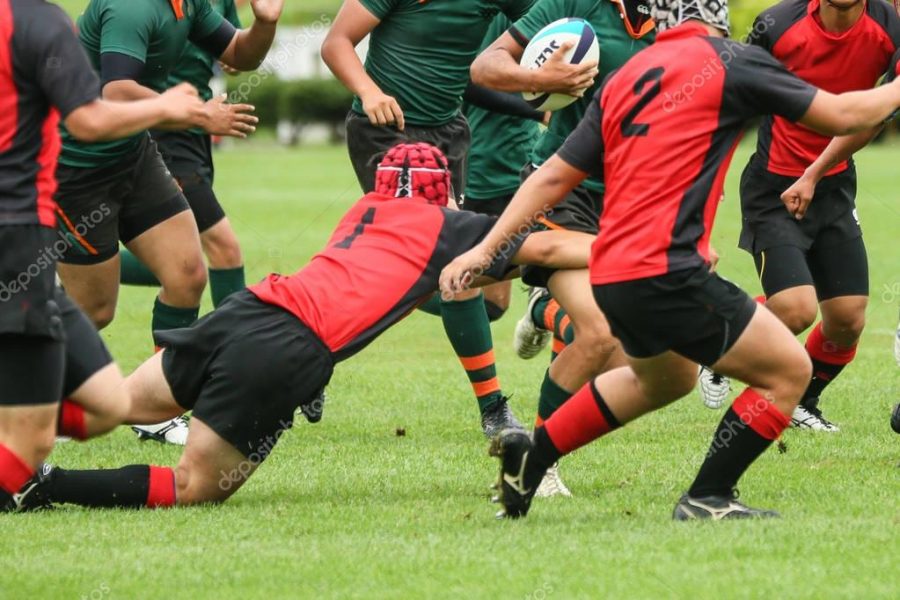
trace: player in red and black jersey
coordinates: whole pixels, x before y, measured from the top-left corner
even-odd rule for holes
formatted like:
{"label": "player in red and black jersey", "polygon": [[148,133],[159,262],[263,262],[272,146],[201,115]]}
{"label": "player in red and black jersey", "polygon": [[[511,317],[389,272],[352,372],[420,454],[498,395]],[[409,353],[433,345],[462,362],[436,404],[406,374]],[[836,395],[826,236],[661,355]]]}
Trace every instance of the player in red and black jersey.
{"label": "player in red and black jersey", "polygon": [[182,122],[195,117],[203,110],[195,89],[186,86],[154,101],[125,105],[99,101],[99,83],[76,39],[71,22],[58,7],[40,0],[0,0],[0,248],[3,254],[0,263],[0,512],[16,509],[18,493],[50,451],[57,431],[57,417],[62,432],[82,439],[102,433],[121,423],[130,403],[121,386],[122,377],[92,326],[55,284],[56,260],[66,248],[66,241],[55,237],[55,170],[60,147],[58,124],[62,119],[75,136],[87,140],[114,139],[165,121]]}
{"label": "player in red and black jersey", "polygon": [[[326,248],[293,276],[269,275],[263,282],[232,295],[221,307],[189,328],[160,333],[165,348],[127,379],[134,403],[128,422],[153,423],[193,410],[187,444],[177,470],[140,464],[116,470],[76,471],[48,468],[42,471],[24,504],[32,508],[48,502],[70,502],[88,506],[159,507],[223,501],[236,491],[270,452],[281,434],[291,427],[296,408],[308,409],[331,376],[335,364],[361,351],[387,328],[401,320],[436,291],[440,270],[461,252],[473,247],[490,229],[497,218],[447,209],[450,178],[446,157],[433,145],[401,145],[388,152],[378,169],[375,192],[366,195],[343,216]],[[501,259],[482,273],[488,281],[502,280],[510,271],[510,260],[583,269],[589,254],[590,235],[571,232],[543,232],[524,239],[509,237]]]}
{"label": "player in red and black jersey", "polygon": [[[824,417],[819,410],[819,398],[828,384],[853,360],[864,325],[869,289],[867,256],[856,206],[857,174],[851,158],[830,166],[818,186],[815,199],[801,220],[785,211],[780,196],[827,147],[831,138],[779,116],[766,116],[759,130],[757,150],[744,171],[740,186],[743,220],[740,247],[753,255],[768,307],[797,335],[814,325],[819,309],[823,317],[806,339],[806,348],[813,362],[813,377],[791,421],[794,427],[836,432],[839,428]],[[891,58],[900,46],[900,20],[893,6],[882,0],[785,0],[758,15],[749,42],[766,50],[800,78],[833,94],[872,88],[886,71]]]}
{"label": "player in red and black jersey", "polygon": [[722,419],[709,453],[692,485],[676,506],[674,519],[768,517],[778,513],[750,508],[736,501],[734,488],[743,472],[780,435],[807,386],[811,370],[809,357],[790,331],[768,310],[757,306],[742,290],[709,271],[709,237],[730,159],[748,118],[772,112],[826,134],[845,134],[876,125],[900,105],[900,82],[871,91],[835,95],[816,89],[793,75],[762,49],[722,39],[728,30],[726,6],[716,1],[684,0],[675,4],[682,24],[659,34],[656,44],[641,52],[604,81],[589,112],[558,153],[525,183],[493,230],[478,246],[455,261],[442,274],[442,288],[449,293],[463,286],[471,270],[493,255],[498,243],[540,205],[555,203],[590,174],[603,175],[608,186],[590,267],[595,297],[629,357],[630,366],[610,371],[589,382],[535,431],[533,440],[522,432],[508,431],[494,440],[492,451],[501,458],[501,497],[507,517],[524,516],[545,470],[562,456],[647,413],[685,396],[694,386],[698,362],[749,384]]}

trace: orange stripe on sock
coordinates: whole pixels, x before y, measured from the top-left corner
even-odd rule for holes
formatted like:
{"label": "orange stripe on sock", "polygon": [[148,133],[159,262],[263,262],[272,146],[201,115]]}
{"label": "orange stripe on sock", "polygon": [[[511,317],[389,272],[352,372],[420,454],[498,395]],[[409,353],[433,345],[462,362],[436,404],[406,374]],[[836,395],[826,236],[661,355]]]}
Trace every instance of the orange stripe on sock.
{"label": "orange stripe on sock", "polygon": [[564,339],[564,333],[571,323],[571,319],[570,319],[569,315],[564,315],[560,321],[559,328],[557,335],[560,339]]}
{"label": "orange stripe on sock", "polygon": [[491,366],[496,362],[493,349],[478,356],[468,357],[459,357],[460,361],[466,371],[476,371]]}
{"label": "orange stripe on sock", "polygon": [[544,420],[538,415],[535,419],[535,428],[542,426],[544,424]]}
{"label": "orange stripe on sock", "polygon": [[568,345],[562,340],[554,337],[552,347],[552,352],[556,354],[560,354]]}
{"label": "orange stripe on sock", "polygon": [[546,306],[544,313],[544,329],[548,331],[553,331],[554,329],[556,317],[561,307],[556,301],[555,299],[551,299]]}
{"label": "orange stripe on sock", "polygon": [[498,376],[482,382],[472,382],[473,389],[477,397],[483,397],[500,391],[501,389]]}

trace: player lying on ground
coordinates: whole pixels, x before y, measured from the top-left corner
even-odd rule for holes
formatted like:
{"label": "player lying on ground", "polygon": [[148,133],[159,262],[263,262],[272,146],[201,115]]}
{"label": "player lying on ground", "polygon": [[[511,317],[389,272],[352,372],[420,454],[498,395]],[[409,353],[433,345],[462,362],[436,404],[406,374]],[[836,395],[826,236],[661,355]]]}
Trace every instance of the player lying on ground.
{"label": "player lying on ground", "polygon": [[163,122],[190,123],[204,112],[195,89],[184,85],[152,100],[124,104],[101,101],[99,83],[73,32],[72,23],[57,6],[39,0],[0,0],[0,155],[0,248],[2,252],[0,303],[0,512],[16,508],[16,495],[53,448],[59,410],[62,433],[82,438],[103,433],[120,424],[131,406],[120,375],[91,324],[55,285],[56,258],[65,242],[53,235],[55,175],[59,146],[58,124],[61,118],[72,135],[89,142],[121,138]]}
{"label": "player lying on ground", "polygon": [[[743,223],[739,246],[753,256],[768,308],[797,335],[810,329],[805,345],[813,363],[813,376],[792,418],[792,427],[836,433],[840,428],[822,415],[819,401],[826,388],[853,360],[865,323],[869,292],[868,259],[856,206],[857,176],[853,160],[837,162],[821,177],[814,203],[801,221],[785,212],[780,196],[823,151],[831,139],[774,115],[762,120],[756,150],[742,174],[740,189]],[[870,89],[884,76],[892,57],[900,45],[900,17],[888,2],[857,0],[785,0],[759,14],[748,40],[773,55],[793,73],[812,84],[833,93]],[[701,395],[709,407],[725,401],[729,381],[706,370],[701,376]],[[822,320],[813,327],[820,312]]]}
{"label": "player lying on ground", "polygon": [[[327,247],[294,276],[271,275],[261,283],[233,295],[218,309],[189,328],[161,333],[164,348],[127,379],[133,401],[130,422],[155,422],[193,409],[187,445],[176,469],[138,465],[115,470],[76,471],[48,468],[41,471],[23,502],[27,508],[66,502],[95,507],[159,507],[224,501],[236,491],[271,451],[280,434],[291,427],[296,409],[310,404],[331,376],[335,364],[355,354],[435,292],[441,269],[460,253],[476,245],[496,221],[494,217],[447,209],[450,178],[445,157],[434,146],[400,145],[389,152],[378,169],[376,192],[367,194],[343,216]],[[509,261],[579,268],[588,262],[590,236],[568,232],[546,232],[507,242],[504,256],[483,273],[487,281],[501,280],[510,273]]]}
{"label": "player lying on ground", "polygon": [[[742,474],[782,432],[809,382],[811,367],[808,355],[784,324],[735,286],[708,270],[709,237],[731,156],[748,119],[772,112],[826,134],[840,136],[877,125],[900,104],[900,81],[871,91],[835,95],[821,91],[798,79],[762,49],[722,39],[729,29],[726,7],[715,1],[686,0],[674,3],[681,24],[660,34],[656,44],[638,54],[605,82],[585,118],[560,151],[523,185],[513,202],[484,241],[448,266],[441,277],[442,289],[450,293],[463,287],[470,272],[494,256],[496,246],[540,205],[557,202],[590,174],[603,175],[608,189],[590,267],[595,297],[628,355],[629,365],[606,373],[585,385],[534,432],[533,439],[521,431],[506,431],[495,439],[491,450],[501,459],[500,499],[507,517],[524,516],[545,470],[559,458],[637,418],[687,395],[694,387],[699,363],[749,384],[722,418],[711,448],[692,486],[675,506],[674,519],[712,519],[778,516],[772,511],[754,509],[737,502],[735,487]],[[699,71],[710,76],[701,88],[692,83]]]}

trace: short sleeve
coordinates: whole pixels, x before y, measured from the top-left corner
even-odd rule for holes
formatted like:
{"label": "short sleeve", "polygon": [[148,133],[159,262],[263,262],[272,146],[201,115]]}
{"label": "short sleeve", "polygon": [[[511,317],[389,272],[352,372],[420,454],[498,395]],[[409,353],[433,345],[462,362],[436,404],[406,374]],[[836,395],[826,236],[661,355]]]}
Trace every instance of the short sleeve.
{"label": "short sleeve", "polygon": [[768,21],[772,17],[767,17],[766,13],[762,13],[756,17],[750,30],[745,39],[746,43],[760,47],[770,53],[772,52],[772,44],[770,35],[771,26],[768,25]]}
{"label": "short sleeve", "polygon": [[524,48],[539,31],[554,21],[572,16],[568,14],[565,0],[539,0],[530,7],[525,15],[515,21],[508,33]]}
{"label": "short sleeve", "polygon": [[512,21],[514,22],[524,17],[535,4],[537,0],[509,0],[505,5],[502,12]]}
{"label": "short sleeve", "polygon": [[103,12],[101,24],[101,32],[100,53],[117,53],[126,55],[139,61],[145,63],[155,20],[155,16],[140,6],[144,3],[120,3],[108,3]]}
{"label": "short sleeve", "polygon": [[885,84],[893,82],[900,74],[900,49],[893,55],[888,69],[884,76],[883,83]]}
{"label": "short sleeve", "polygon": [[602,124],[603,112],[600,101],[603,89],[602,86],[595,95],[581,121],[557,152],[558,156],[571,166],[583,172],[596,179],[602,180],[604,175],[603,170],[604,144],[602,134]]}
{"label": "short sleeve", "polygon": [[192,18],[191,29],[189,37],[195,43],[203,40],[215,34],[226,21],[225,17],[214,10],[208,0],[188,0],[194,2],[195,10],[194,14]]}
{"label": "short sleeve", "polygon": [[47,5],[48,9],[40,27],[29,28],[35,38],[29,42],[35,49],[35,78],[39,86],[50,102],[59,112],[63,120],[76,109],[101,97],[99,80],[76,36],[73,25],[66,15],[56,6]]}
{"label": "short sleeve", "polygon": [[361,4],[371,13],[380,20],[382,20],[393,10],[398,6],[400,0],[360,0]]}
{"label": "short sleeve", "polygon": [[760,115],[775,114],[795,122],[805,115],[818,91],[818,89],[789,72],[786,67],[764,50],[754,46],[747,47],[733,42],[728,43],[738,46],[737,50],[732,49],[734,57],[726,67],[726,91],[729,95],[730,104],[739,108],[742,117],[747,118]]}

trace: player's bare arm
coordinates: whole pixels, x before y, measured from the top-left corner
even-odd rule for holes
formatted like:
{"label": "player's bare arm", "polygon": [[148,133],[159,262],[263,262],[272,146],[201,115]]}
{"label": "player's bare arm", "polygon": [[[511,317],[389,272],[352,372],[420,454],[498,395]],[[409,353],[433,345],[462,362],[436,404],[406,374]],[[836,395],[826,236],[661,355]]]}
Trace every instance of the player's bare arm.
{"label": "player's bare arm", "polygon": [[458,257],[442,271],[440,282],[441,292],[455,294],[465,289],[471,279],[471,275],[474,270],[481,269],[490,264],[503,244],[510,239],[523,227],[531,227],[537,219],[558,203],[573,189],[588,177],[586,173],[573,167],[557,156],[553,156],[524,183],[491,231],[479,245]]}
{"label": "player's bare arm", "polygon": [[[524,241],[522,245],[513,256],[510,262],[516,265],[531,265],[563,270],[587,268],[590,259],[591,247],[595,237],[589,234],[580,232],[560,230],[551,230],[531,233]],[[495,279],[485,276],[474,277],[472,287],[485,287],[497,283]],[[520,276],[519,269],[514,269],[506,275],[505,280],[515,279]],[[503,255],[502,248],[499,254]]]}
{"label": "player's bare arm", "polygon": [[186,83],[175,87],[162,94],[156,94],[152,97],[134,102],[122,102],[102,100],[98,99],[75,110],[65,119],[65,125],[72,135],[85,142],[97,142],[118,139],[155,127],[161,123],[179,124],[184,128],[188,127],[205,115],[205,107],[194,87]]}
{"label": "player's bare arm", "polygon": [[471,69],[471,77],[476,84],[496,90],[511,92],[538,92],[563,93],[579,97],[592,86],[598,73],[598,63],[594,61],[586,61],[580,64],[568,64],[564,59],[565,54],[574,46],[570,43],[565,43],[554,53],[540,69],[529,69],[518,64],[525,50],[508,31],[479,55],[473,63]]}
{"label": "player's bare arm", "polygon": [[241,71],[251,71],[257,69],[265,58],[274,40],[278,20],[283,12],[284,0],[251,0],[251,6],[255,19],[251,26],[237,32],[231,42],[219,58],[228,66]]}
{"label": "player's bare arm", "polygon": [[403,130],[405,125],[403,111],[395,98],[384,93],[367,73],[354,49],[381,21],[370,12],[357,0],[345,0],[321,47],[321,54],[324,61],[337,78],[352,92],[360,98],[363,110],[372,124],[377,126],[396,125],[398,129]]}
{"label": "player's bare arm", "polygon": [[780,196],[788,211],[799,220],[803,218],[815,194],[816,186],[827,173],[836,166],[847,160],[854,154],[870,143],[884,127],[880,125],[872,129],[860,132],[847,136],[837,137],[833,139],[822,154],[807,168],[803,175]]}
{"label": "player's bare arm", "polygon": [[824,135],[845,136],[870,130],[880,125],[894,112],[900,107],[900,79],[871,90],[851,92],[837,95],[820,90],[815,96],[806,114],[800,119],[800,123]]}
{"label": "player's bare arm", "polygon": [[[208,134],[244,138],[255,131],[258,118],[251,113],[256,109],[252,105],[240,103],[228,103],[224,95],[210,99],[190,122],[176,121],[160,123],[154,127],[164,130],[182,130],[201,126]],[[109,82],[103,88],[103,98],[110,101],[125,102],[157,98],[161,94],[131,79],[123,79]]]}

